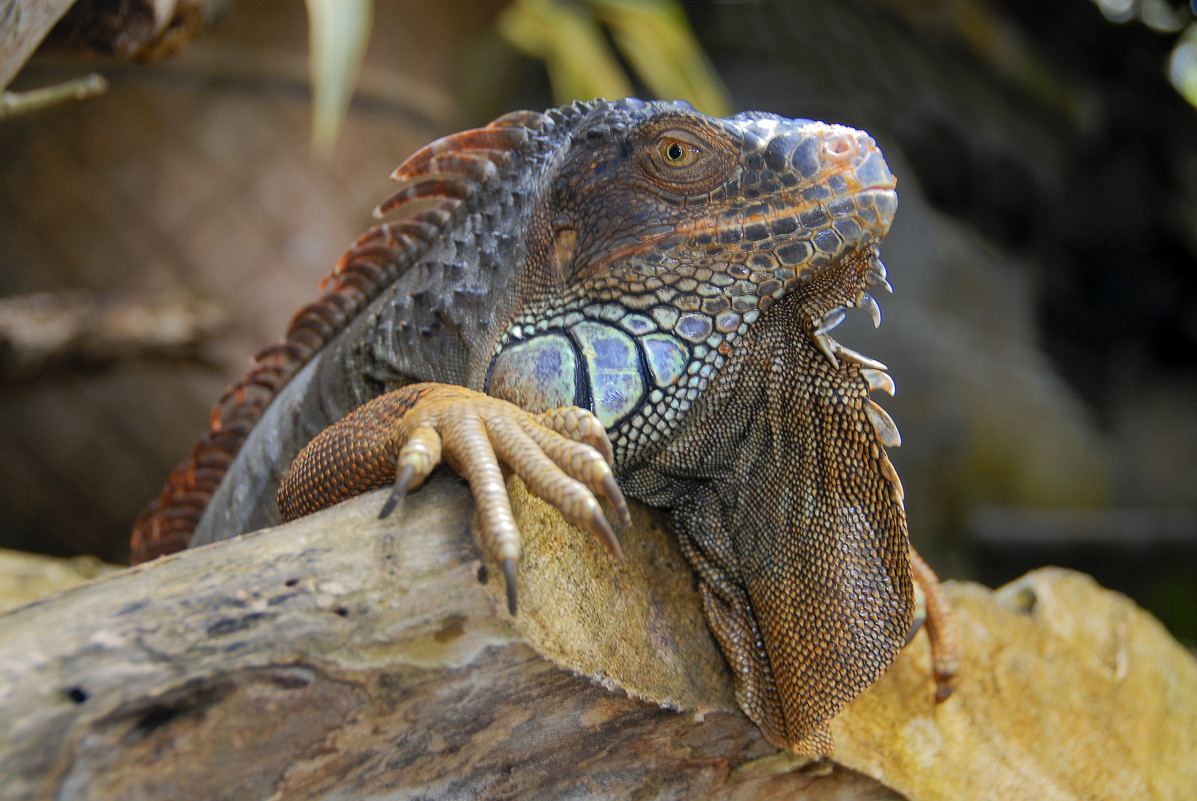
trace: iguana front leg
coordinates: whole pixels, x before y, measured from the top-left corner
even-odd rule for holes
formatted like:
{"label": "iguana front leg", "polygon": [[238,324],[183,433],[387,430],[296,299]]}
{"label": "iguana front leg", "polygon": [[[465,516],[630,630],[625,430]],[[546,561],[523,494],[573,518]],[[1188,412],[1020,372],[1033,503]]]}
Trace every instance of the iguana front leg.
{"label": "iguana front leg", "polygon": [[620,545],[595,496],[605,496],[623,525],[631,525],[627,504],[611,471],[612,449],[600,421],[590,413],[577,407],[564,407],[533,415],[510,403],[460,386],[425,383],[406,386],[371,401],[316,436],[297,456],[279,488],[278,505],[285,520],[295,519],[365,492],[394,484],[394,491],[380,514],[385,517],[411,488],[418,487],[442,460],[469,482],[479,513],[482,544],[504,567],[510,612],[516,613],[515,568],[520,552],[520,542],[500,464],[512,469],[535,494],[557,507],[568,521],[594,534],[612,554],[621,555]]}

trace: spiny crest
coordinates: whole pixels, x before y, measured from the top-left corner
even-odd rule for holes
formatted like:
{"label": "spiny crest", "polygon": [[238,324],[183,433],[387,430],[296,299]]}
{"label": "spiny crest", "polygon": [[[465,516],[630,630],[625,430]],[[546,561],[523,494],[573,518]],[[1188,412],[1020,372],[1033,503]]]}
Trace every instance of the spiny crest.
{"label": "spiny crest", "polygon": [[547,114],[522,110],[505,114],[484,127],[449,135],[418,150],[391,175],[404,185],[379,205],[374,214],[380,217],[419,200],[431,205],[404,218],[379,224],[359,237],[320,286],[325,294],[300,310],[292,319],[282,340],[258,352],[248,373],[225,392],[212,410],[210,427],[183,462],[172,471],[161,494],[137,517],[132,538],[132,562],[141,562],[185,548],[208,503],[261,414],[287,383],[373,299],[420,257],[424,250],[454,224],[455,213],[479,188],[506,179],[505,168],[535,138],[589,110],[592,104],[578,104]]}
{"label": "spiny crest", "polygon": [[615,101],[601,100],[586,104],[576,103],[568,108],[583,116],[574,126],[578,135],[590,138],[598,138],[616,129],[626,129],[646,120],[656,114],[668,111],[695,111],[692,105],[684,101],[646,101],[634,98],[625,98]]}

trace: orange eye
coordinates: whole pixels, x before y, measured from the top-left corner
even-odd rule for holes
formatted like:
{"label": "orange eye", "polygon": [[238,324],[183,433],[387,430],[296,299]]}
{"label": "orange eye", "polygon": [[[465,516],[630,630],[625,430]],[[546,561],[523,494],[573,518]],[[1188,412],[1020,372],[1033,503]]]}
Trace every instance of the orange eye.
{"label": "orange eye", "polygon": [[632,157],[643,175],[648,178],[655,190],[690,195],[710,191],[725,180],[737,166],[740,146],[718,125],[694,113],[665,113],[638,125],[631,135]]}
{"label": "orange eye", "polygon": [[665,164],[674,167],[686,167],[694,164],[703,152],[696,144],[672,138],[665,138],[660,142],[658,150]]}

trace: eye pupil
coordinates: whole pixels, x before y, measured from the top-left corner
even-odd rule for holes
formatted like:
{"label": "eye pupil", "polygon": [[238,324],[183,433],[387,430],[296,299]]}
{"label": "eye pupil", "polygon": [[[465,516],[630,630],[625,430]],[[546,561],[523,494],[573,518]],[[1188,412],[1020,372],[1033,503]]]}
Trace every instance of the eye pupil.
{"label": "eye pupil", "polygon": [[670,144],[667,148],[666,154],[668,159],[672,161],[677,161],[681,159],[683,155],[683,148],[676,142]]}

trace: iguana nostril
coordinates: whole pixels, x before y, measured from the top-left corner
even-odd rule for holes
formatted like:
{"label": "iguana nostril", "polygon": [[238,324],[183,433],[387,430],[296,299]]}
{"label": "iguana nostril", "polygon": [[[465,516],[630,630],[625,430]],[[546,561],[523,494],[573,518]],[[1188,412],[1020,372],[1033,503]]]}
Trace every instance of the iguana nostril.
{"label": "iguana nostril", "polygon": [[852,154],[853,148],[852,142],[846,136],[839,134],[833,134],[825,138],[823,146],[827,154],[839,160]]}

